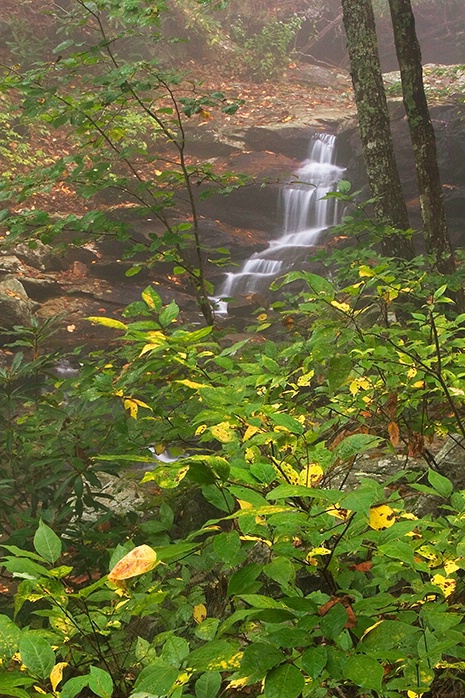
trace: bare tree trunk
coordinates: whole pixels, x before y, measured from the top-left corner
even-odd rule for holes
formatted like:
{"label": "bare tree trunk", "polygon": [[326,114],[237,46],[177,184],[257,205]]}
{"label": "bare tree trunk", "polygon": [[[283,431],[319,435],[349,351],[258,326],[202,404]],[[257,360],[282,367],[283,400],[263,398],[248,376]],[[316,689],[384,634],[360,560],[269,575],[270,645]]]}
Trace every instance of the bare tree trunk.
{"label": "bare tree trunk", "polygon": [[389,0],[397,56],[401,74],[403,97],[413,147],[415,164],[418,183],[420,204],[427,250],[434,256],[437,270],[445,274],[451,274],[456,269],[448,231],[443,196],[437,159],[437,153],[435,135],[429,113],[423,82],[421,52],[415,29],[415,22],[410,0]]}
{"label": "bare tree trunk", "polygon": [[[346,32],[352,79],[359,118],[359,127],[370,188],[375,202],[374,206],[377,223],[398,230],[406,230],[410,228],[407,209],[394,154],[387,103],[383,82],[379,57],[374,15],[371,0],[342,0],[343,21]],[[410,259],[414,256],[413,244],[403,236],[387,233],[382,242],[382,249],[384,254]]]}

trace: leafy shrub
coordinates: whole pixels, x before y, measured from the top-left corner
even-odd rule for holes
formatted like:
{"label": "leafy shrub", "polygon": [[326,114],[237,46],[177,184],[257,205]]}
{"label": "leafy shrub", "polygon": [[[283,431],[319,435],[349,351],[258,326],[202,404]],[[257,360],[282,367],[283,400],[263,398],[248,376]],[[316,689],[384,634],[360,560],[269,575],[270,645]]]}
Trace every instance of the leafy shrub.
{"label": "leafy shrub", "polygon": [[263,80],[272,80],[280,77],[290,61],[292,44],[302,24],[302,19],[296,15],[285,21],[270,21],[264,25],[261,31],[249,36],[245,28],[239,20],[233,25],[232,34],[241,47],[238,58],[242,63],[248,75],[258,81]]}
{"label": "leafy shrub", "polygon": [[[271,332],[273,311],[283,321],[273,340],[246,339],[225,348],[212,326],[193,330],[177,325],[177,304],[164,305],[151,286],[127,309],[124,321],[98,317],[91,320],[123,332],[120,353],[90,383],[80,380],[86,408],[95,403],[95,421],[86,425],[98,439],[105,409],[118,415],[116,436],[88,453],[90,465],[148,461],[150,468],[142,479],[166,492],[199,490],[220,514],[184,539],[177,539],[174,512],[166,502],[110,551],[112,575],[87,584],[74,572],[66,545],[43,521],[34,537],[34,551],[6,543],[5,571],[20,582],[15,595],[15,621],[6,613],[2,618],[0,691],[22,696],[33,695],[36,686],[50,696],[60,685],[62,697],[71,698],[84,690],[102,696],[218,696],[223,690],[251,686],[255,694],[320,697],[353,687],[374,696],[422,695],[440,674],[458,675],[465,656],[459,577],[465,565],[463,549],[465,498],[442,473],[404,470],[383,483],[364,477],[356,487],[343,487],[362,457],[378,457],[399,451],[426,457],[425,439],[441,431],[462,430],[463,316],[453,317],[447,284],[436,288],[419,260],[397,266],[372,254],[361,260],[353,253],[334,282],[306,272],[294,272],[275,284],[285,289],[298,282],[305,286],[277,303],[268,317],[259,316],[259,332]],[[442,503],[438,515],[419,516],[410,507],[414,492],[435,496]],[[182,448],[179,459],[162,463],[144,449],[150,444],[158,454],[172,444]],[[124,576],[115,564],[135,548],[138,572],[123,562]],[[151,547],[147,559],[140,558],[141,545]],[[46,431],[43,446],[54,441]]]}

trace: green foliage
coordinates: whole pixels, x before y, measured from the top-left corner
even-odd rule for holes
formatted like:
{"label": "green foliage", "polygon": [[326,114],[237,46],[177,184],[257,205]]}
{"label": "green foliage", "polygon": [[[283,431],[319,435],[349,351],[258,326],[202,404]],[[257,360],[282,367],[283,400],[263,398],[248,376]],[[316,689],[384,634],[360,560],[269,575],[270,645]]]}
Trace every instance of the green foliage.
{"label": "green foliage", "polygon": [[286,21],[280,20],[266,22],[259,32],[250,35],[239,18],[232,28],[232,35],[241,48],[238,57],[239,61],[243,64],[247,74],[258,81],[265,80],[273,80],[280,77],[291,59],[292,44],[304,20],[297,15],[295,15]]}
{"label": "green foliage", "polygon": [[[32,160],[29,151],[18,157],[25,147],[19,137],[11,138],[13,126],[2,117],[6,126],[5,145],[0,144],[0,153],[17,163],[14,180],[8,171],[0,177],[0,199],[16,203],[15,212],[4,211],[0,220],[9,228],[9,241],[37,238],[47,243],[64,236],[77,242],[90,236],[113,235],[122,241],[131,237],[125,226],[99,210],[57,215],[36,208],[35,196],[53,194],[64,189],[77,195],[81,202],[95,202],[96,197],[123,210],[131,208],[131,215],[154,219],[154,229],[145,241],[130,245],[128,253],[145,252],[143,264],[150,266],[162,260],[185,271],[207,323],[212,324],[213,318],[209,296],[212,290],[205,276],[207,251],[202,243],[197,207],[199,198],[215,191],[224,193],[243,184],[243,178],[227,174],[217,176],[210,166],[188,159],[185,131],[188,119],[210,118],[215,110],[233,114],[241,102],[227,99],[222,92],[202,92],[179,72],[162,66],[152,46],[160,41],[159,27],[164,4],[151,8],[129,2],[116,4],[109,0],[93,5],[75,2],[66,17],[66,39],[55,48],[52,60],[36,62],[30,69],[21,71],[17,65],[3,71],[0,88],[3,99],[14,104],[21,101],[21,110],[17,110],[18,124],[43,128],[65,140],[64,155]],[[128,50],[128,46],[136,46],[150,45],[143,57],[136,51]]]}
{"label": "green foliage", "polygon": [[[14,680],[21,696],[33,695],[32,683],[50,695],[77,696],[84,688],[99,696],[217,696],[229,688],[251,687],[255,694],[317,697],[355,688],[366,695],[391,697],[425,693],[441,673],[460,674],[465,656],[461,576],[464,565],[464,496],[442,472],[421,469],[395,474],[383,485],[367,476],[356,482],[350,475],[364,460],[399,452],[421,458],[426,438],[453,430],[463,433],[463,316],[454,317],[448,286],[427,275],[420,261],[398,263],[347,251],[336,282],[305,272],[293,272],[274,286],[285,289],[299,281],[304,288],[275,304],[274,314],[284,319],[281,336],[256,343],[253,337],[225,347],[211,327],[192,330],[179,324],[176,305],[163,303],[151,286],[142,293],[142,300],[129,307],[123,322],[105,318],[90,318],[123,333],[118,358],[87,391],[87,398],[107,406],[109,398],[119,401],[137,439],[124,437],[89,456],[92,463],[146,462],[149,468],[141,482],[158,486],[172,502],[177,489],[215,505],[217,517],[179,538],[173,512],[166,502],[113,548],[109,570],[140,542],[155,549],[157,566],[143,574],[141,568],[88,583],[75,576],[66,537],[56,535],[44,519],[32,539],[33,550],[7,544],[3,567],[17,582],[13,617],[0,616],[2,664],[0,686]],[[436,515],[414,514],[411,498],[419,492],[442,503]],[[178,459],[168,463],[146,455],[143,443],[158,453],[178,445]]]}

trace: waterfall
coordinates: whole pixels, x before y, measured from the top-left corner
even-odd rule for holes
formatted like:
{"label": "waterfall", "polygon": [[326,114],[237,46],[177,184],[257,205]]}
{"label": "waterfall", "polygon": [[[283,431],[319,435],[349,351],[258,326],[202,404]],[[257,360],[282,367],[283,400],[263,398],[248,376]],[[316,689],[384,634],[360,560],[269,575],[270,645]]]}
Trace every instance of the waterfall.
{"label": "waterfall", "polygon": [[[337,201],[333,199],[323,200],[325,195],[336,190],[337,184],[342,177],[344,169],[334,164],[336,136],[320,133],[313,136],[310,145],[308,157],[295,174],[295,178],[281,190],[281,206],[283,219],[281,236],[269,242],[267,250],[253,254],[242,266],[238,272],[228,273],[224,282],[217,295],[219,298],[232,297],[242,294],[267,291],[271,282],[276,278],[294,268],[298,268],[308,255],[308,250],[314,246],[322,232],[338,222],[338,212]],[[224,312],[224,304],[220,303],[219,312]]]}

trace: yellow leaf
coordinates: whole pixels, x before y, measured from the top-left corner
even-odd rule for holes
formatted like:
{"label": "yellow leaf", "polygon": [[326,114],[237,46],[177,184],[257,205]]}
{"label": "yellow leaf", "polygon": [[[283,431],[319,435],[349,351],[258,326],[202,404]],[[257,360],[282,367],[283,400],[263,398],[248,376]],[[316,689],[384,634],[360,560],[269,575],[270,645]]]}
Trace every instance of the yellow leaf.
{"label": "yellow leaf", "polygon": [[300,472],[299,477],[299,484],[310,488],[315,487],[319,484],[322,479],[323,475],[323,470],[319,464],[313,463],[308,465]]}
{"label": "yellow leaf", "polygon": [[50,681],[52,686],[52,690],[55,691],[58,685],[61,681],[63,676],[63,671],[66,666],[68,666],[68,662],[60,662],[55,665],[51,671],[50,676]]}
{"label": "yellow leaf", "polygon": [[124,408],[128,410],[131,417],[135,419],[137,418],[138,410],[138,406],[136,402],[130,399],[126,399],[123,401],[124,407]]}
{"label": "yellow leaf", "polygon": [[393,510],[387,505],[380,505],[375,507],[370,508],[369,519],[369,526],[375,530],[383,530],[392,526],[395,522],[395,515]]}
{"label": "yellow leaf", "polygon": [[359,275],[361,278],[365,277],[369,278],[375,275],[372,269],[366,265],[363,265],[359,267]]}
{"label": "yellow leaf", "polygon": [[219,441],[223,443],[228,443],[234,441],[236,437],[235,431],[231,427],[230,422],[222,422],[213,426],[210,430],[213,436]]}
{"label": "yellow leaf", "polygon": [[294,485],[298,485],[299,483],[300,474],[290,465],[284,462],[281,462],[278,469],[275,465],[275,469],[279,475],[283,475],[286,481],[290,484]]}
{"label": "yellow leaf", "polygon": [[249,425],[246,430],[243,437],[243,441],[245,441],[252,437],[252,436],[260,430],[259,427]]}
{"label": "yellow leaf", "polygon": [[205,424],[202,424],[196,429],[195,434],[196,436],[200,435],[205,432],[205,431],[207,427]]}
{"label": "yellow leaf", "polygon": [[350,510],[342,508],[337,504],[326,509],[326,513],[334,517],[338,518],[342,520],[347,520],[350,516],[352,512]]}
{"label": "yellow leaf", "polygon": [[341,311],[347,313],[351,310],[350,306],[346,303],[340,303],[337,301],[333,300],[332,302],[331,300],[331,305]]}
{"label": "yellow leaf", "polygon": [[306,562],[314,566],[316,566],[318,563],[317,559],[313,556],[318,555],[323,556],[330,555],[332,551],[324,547],[316,547],[309,551],[305,558]]}
{"label": "yellow leaf", "polygon": [[207,617],[207,610],[204,604],[199,604],[193,607],[193,617],[196,623],[200,623],[204,621]]}
{"label": "yellow leaf", "polygon": [[255,506],[251,503],[244,500],[239,499],[237,500],[239,505],[242,510],[255,508],[253,507]]}
{"label": "yellow leaf", "polygon": [[446,560],[444,563],[444,569],[447,575],[449,575],[461,568],[457,565],[457,560]]}
{"label": "yellow leaf", "polygon": [[432,584],[436,585],[440,588],[446,598],[452,594],[455,590],[456,586],[456,580],[452,578],[447,578],[440,574],[435,574],[431,579]]}
{"label": "yellow leaf", "polygon": [[310,385],[311,379],[313,378],[314,374],[314,370],[313,370],[309,372],[301,375],[297,380],[297,385],[300,386],[306,386]]}
{"label": "yellow leaf", "polygon": [[350,383],[349,388],[350,392],[354,395],[361,390],[365,390],[371,388],[372,386],[371,382],[365,378],[359,378],[354,380]]}
{"label": "yellow leaf", "polygon": [[180,380],[176,381],[176,383],[195,389],[204,388],[208,387],[208,385],[193,381],[189,379],[182,379],[184,380]]}
{"label": "yellow leaf", "polygon": [[415,554],[419,555],[432,563],[430,567],[434,566],[438,566],[441,562],[441,558],[434,550],[431,546],[426,545],[422,545],[415,549]]}
{"label": "yellow leaf", "polygon": [[108,576],[109,581],[116,582],[131,578],[145,573],[153,569],[157,563],[157,552],[147,545],[139,545],[123,557],[110,572]]}
{"label": "yellow leaf", "polygon": [[131,417],[135,419],[137,418],[138,410],[139,407],[143,407],[147,409],[151,410],[150,406],[144,402],[134,398],[125,398],[123,402],[124,407],[129,411]]}

